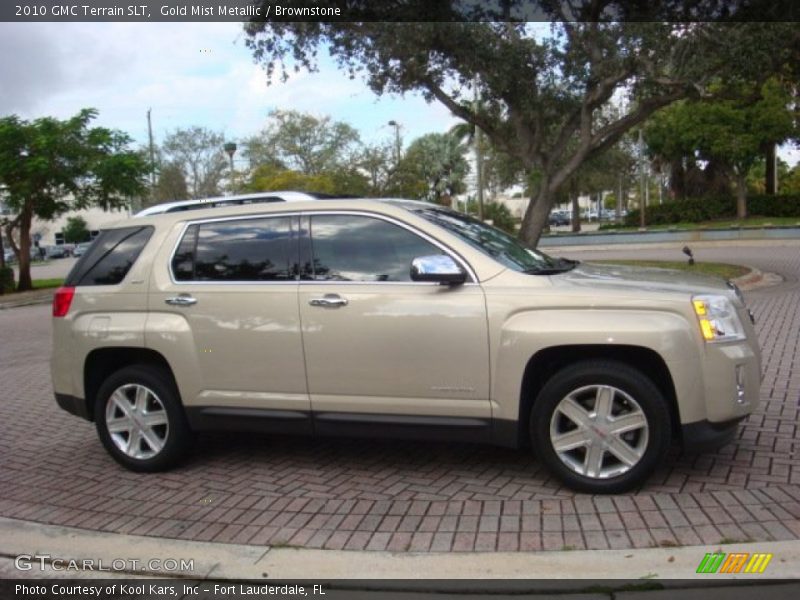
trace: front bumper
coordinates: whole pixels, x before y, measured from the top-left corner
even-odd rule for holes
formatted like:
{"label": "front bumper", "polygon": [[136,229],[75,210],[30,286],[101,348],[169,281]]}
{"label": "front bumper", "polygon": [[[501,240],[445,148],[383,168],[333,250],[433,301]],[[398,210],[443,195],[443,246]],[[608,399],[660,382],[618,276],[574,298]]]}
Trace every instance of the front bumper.
{"label": "front bumper", "polygon": [[707,344],[703,367],[705,406],[705,419],[716,427],[722,427],[726,423],[740,420],[754,411],[759,402],[761,378],[760,354],[757,346],[746,340],[738,343],[718,344]]}
{"label": "front bumper", "polygon": [[715,450],[729,443],[735,439],[739,423],[746,417],[740,417],[724,422],[712,422],[705,420],[681,425],[681,440],[684,451],[698,453]]}

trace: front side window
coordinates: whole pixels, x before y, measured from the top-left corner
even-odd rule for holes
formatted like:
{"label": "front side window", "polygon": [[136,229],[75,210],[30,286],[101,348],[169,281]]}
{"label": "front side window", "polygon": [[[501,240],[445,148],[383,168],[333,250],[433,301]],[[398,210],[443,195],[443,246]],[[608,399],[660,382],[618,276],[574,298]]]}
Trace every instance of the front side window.
{"label": "front side window", "polygon": [[304,269],[304,278],[325,281],[389,282],[410,282],[410,264],[415,257],[442,254],[442,250],[414,233],[400,226],[373,217],[354,215],[319,215],[311,217],[312,263]]}
{"label": "front side window", "polygon": [[294,279],[294,273],[290,242],[291,232],[289,217],[276,217],[195,224],[188,227],[173,257],[172,268],[176,281],[234,281],[238,282],[261,281],[285,281]]}

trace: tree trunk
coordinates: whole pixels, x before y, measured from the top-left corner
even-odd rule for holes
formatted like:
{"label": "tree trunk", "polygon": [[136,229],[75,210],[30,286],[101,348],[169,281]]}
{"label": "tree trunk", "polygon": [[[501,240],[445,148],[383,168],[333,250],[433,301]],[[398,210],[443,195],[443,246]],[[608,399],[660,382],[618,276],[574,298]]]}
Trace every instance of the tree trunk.
{"label": "tree trunk", "polygon": [[579,197],[578,193],[573,191],[570,195],[571,195],[571,205],[572,209],[571,216],[571,232],[577,233],[581,231],[580,213],[579,202],[578,203]]}
{"label": "tree trunk", "polygon": [[670,161],[670,173],[669,188],[672,199],[684,199],[686,196],[686,170],[681,159]]}
{"label": "tree trunk", "polygon": [[546,181],[543,181],[539,190],[531,199],[522,222],[520,232],[520,238],[532,248],[536,247],[548,220],[548,216],[555,197],[554,191],[550,190]]}
{"label": "tree trunk", "polygon": [[736,174],[736,187],[737,209],[737,219],[745,219],[747,216],[747,204],[746,199],[747,191],[746,176],[742,174]]}
{"label": "tree trunk", "polygon": [[776,157],[776,143],[771,143],[767,145],[765,152],[766,165],[765,180],[765,193],[769,195],[775,195],[777,192],[777,180]]}
{"label": "tree trunk", "polygon": [[[5,251],[2,232],[2,228],[0,225],[0,271],[6,267],[5,258]],[[4,293],[0,285],[0,294]]]}
{"label": "tree trunk", "polygon": [[30,233],[32,221],[32,202],[27,200],[20,215],[19,228],[19,232],[20,242],[18,251],[19,279],[17,287],[17,291],[27,291],[33,289],[30,271],[30,250],[31,244]]}

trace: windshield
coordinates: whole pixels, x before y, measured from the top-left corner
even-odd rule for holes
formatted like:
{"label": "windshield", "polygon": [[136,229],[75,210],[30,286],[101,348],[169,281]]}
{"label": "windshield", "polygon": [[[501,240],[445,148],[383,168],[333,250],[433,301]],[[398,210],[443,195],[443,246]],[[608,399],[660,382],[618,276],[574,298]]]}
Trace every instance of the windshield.
{"label": "windshield", "polygon": [[563,272],[572,268],[577,263],[568,260],[554,258],[528,247],[514,236],[467,215],[439,208],[418,208],[415,213],[456,235],[471,245],[499,262],[508,268],[521,272],[536,274],[547,274]]}

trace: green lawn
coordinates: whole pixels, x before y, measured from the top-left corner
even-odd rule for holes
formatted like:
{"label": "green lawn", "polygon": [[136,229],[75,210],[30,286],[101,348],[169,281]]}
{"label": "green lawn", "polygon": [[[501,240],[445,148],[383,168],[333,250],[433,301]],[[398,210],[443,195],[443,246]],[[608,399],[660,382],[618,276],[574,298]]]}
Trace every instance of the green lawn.
{"label": "green lawn", "polygon": [[667,261],[645,260],[600,260],[596,261],[589,261],[606,264],[613,264],[644,267],[652,267],[670,269],[675,269],[716,276],[726,279],[732,279],[746,274],[751,271],[748,267],[723,263],[707,262],[697,262],[693,265],[689,265],[687,261]]}
{"label": "green lawn", "polygon": [[32,281],[33,287],[35,289],[41,289],[56,288],[62,285],[65,279],[62,278],[53,278],[49,279],[36,279]]}
{"label": "green lawn", "polygon": [[[742,220],[732,219],[707,221],[701,222],[682,222],[666,225],[658,225],[648,226],[647,229],[651,231],[662,230],[689,230],[743,228],[759,228],[773,226],[800,226],[800,218],[794,217],[750,217]],[[638,231],[638,226],[632,227],[618,226],[609,225],[601,230],[604,231]]]}

